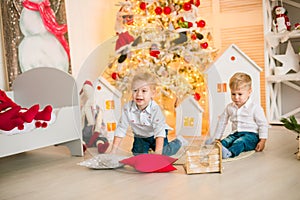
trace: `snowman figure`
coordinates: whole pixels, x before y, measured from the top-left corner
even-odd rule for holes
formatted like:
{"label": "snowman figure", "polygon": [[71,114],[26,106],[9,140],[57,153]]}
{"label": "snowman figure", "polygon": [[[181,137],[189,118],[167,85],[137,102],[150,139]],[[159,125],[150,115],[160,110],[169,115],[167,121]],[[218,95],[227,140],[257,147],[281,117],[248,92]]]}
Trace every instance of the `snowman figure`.
{"label": "snowman figure", "polygon": [[23,0],[23,8],[20,16],[20,20],[19,24],[21,32],[24,36],[19,46],[19,53],[18,55],[21,72],[24,72],[30,69],[38,67],[53,67],[68,72],[69,64],[69,47],[67,41],[64,36],[67,31],[67,26],[57,24],[54,13],[50,6],[50,0]]}
{"label": "snowman figure", "polygon": [[273,21],[274,31],[278,33],[281,33],[286,31],[290,31],[291,29],[291,24],[289,19],[287,15],[287,12],[285,8],[281,6],[275,6],[273,10]]}

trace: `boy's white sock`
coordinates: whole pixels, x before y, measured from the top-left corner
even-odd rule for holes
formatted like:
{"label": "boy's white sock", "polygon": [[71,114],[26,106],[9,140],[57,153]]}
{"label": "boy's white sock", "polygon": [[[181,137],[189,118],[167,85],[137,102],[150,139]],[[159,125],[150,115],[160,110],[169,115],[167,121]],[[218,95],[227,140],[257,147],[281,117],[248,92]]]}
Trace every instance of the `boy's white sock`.
{"label": "boy's white sock", "polygon": [[222,158],[225,159],[226,159],[232,156],[231,150],[230,152],[226,147],[222,146]]}
{"label": "boy's white sock", "polygon": [[188,141],[181,135],[178,135],[177,138],[181,143],[182,146],[187,146],[188,145]]}

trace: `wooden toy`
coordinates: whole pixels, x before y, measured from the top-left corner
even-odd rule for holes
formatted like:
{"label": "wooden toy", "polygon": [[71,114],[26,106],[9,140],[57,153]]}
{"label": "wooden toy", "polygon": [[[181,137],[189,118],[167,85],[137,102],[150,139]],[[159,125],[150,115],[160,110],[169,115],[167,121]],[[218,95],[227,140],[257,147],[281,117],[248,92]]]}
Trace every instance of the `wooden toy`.
{"label": "wooden toy", "polygon": [[201,147],[190,147],[186,152],[186,160],[184,166],[185,169],[187,174],[191,174],[208,173],[217,172],[222,173],[222,149],[220,141],[215,143],[210,145],[205,145]]}

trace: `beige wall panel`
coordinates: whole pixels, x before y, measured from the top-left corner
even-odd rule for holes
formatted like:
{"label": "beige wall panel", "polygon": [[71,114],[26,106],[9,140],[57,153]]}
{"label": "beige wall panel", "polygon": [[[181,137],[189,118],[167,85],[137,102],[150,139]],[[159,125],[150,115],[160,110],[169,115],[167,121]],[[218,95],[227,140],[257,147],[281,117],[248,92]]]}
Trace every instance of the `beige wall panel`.
{"label": "beige wall panel", "polygon": [[[263,69],[261,76],[261,102],[263,107],[265,108],[265,85],[264,62],[264,47],[263,18],[263,5],[261,0],[251,0],[247,1],[237,0],[212,0],[206,1],[205,5],[212,5],[212,9],[208,6],[205,9],[208,13],[211,9],[211,15],[206,14],[208,27],[211,27],[214,39],[215,47],[219,49],[219,56],[228,48],[230,44],[235,44],[248,56],[258,65]],[[203,7],[204,1],[201,1]]]}
{"label": "beige wall panel", "polygon": [[[227,49],[229,45],[233,43],[235,44],[248,56],[259,66],[264,70],[264,48],[263,41],[264,43],[263,32],[263,26],[250,26],[246,27],[241,27],[226,29],[221,29],[221,33],[222,49]],[[264,76],[265,78],[264,71],[261,74],[261,101],[263,106],[265,106],[265,81]]]}
{"label": "beige wall panel", "polygon": [[262,1],[260,0],[251,0],[247,1],[239,0],[220,0],[220,12],[230,12],[235,13],[240,12],[245,12],[261,10],[262,6]]}

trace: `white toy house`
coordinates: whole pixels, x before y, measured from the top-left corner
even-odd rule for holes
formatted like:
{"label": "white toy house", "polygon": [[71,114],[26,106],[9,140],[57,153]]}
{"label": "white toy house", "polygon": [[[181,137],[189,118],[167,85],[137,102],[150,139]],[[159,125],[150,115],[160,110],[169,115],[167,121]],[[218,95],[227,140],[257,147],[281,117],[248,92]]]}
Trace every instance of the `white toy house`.
{"label": "white toy house", "polygon": [[[246,73],[250,75],[252,79],[252,87],[253,89],[251,97],[253,100],[260,104],[260,73],[262,69],[235,45],[231,44],[225,51],[216,61],[212,63],[210,67],[204,72],[206,74],[209,91],[210,123],[210,134],[212,138],[213,136],[219,115],[223,112],[227,104],[231,102],[230,91],[228,84],[230,78],[234,73],[238,72],[242,72]],[[227,131],[229,131],[231,127],[227,126]]]}
{"label": "white toy house", "polygon": [[196,100],[195,100],[193,96],[189,96],[183,101],[182,101],[180,105],[176,107],[176,135],[189,136],[201,136],[202,126],[202,116],[203,110]]}
{"label": "white toy house", "polygon": [[116,128],[118,120],[119,120],[121,113],[121,100],[122,94],[104,78],[100,76],[95,84],[95,105],[99,107],[102,113],[102,119],[106,127],[107,135],[109,141],[113,141],[113,134]]}

